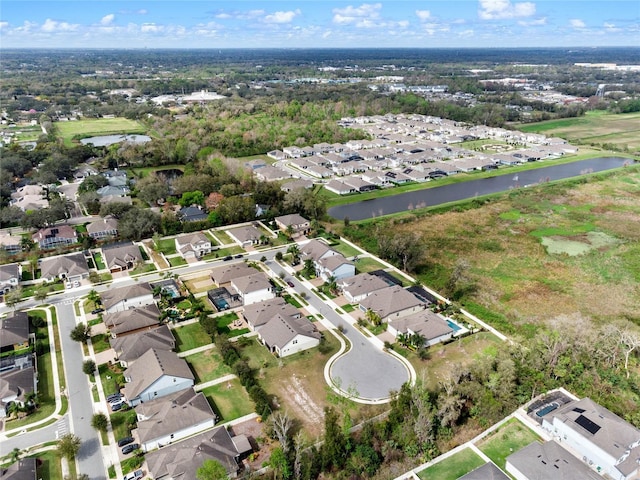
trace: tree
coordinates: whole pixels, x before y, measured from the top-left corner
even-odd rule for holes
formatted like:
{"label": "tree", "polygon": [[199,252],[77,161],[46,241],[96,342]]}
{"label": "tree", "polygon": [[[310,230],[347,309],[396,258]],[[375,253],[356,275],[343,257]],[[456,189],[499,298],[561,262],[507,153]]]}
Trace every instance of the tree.
{"label": "tree", "polygon": [[187,207],[193,205],[204,205],[205,197],[202,191],[196,190],[197,191],[184,192],[178,203],[183,207]]}
{"label": "tree", "polygon": [[342,429],[338,423],[338,413],[331,407],[324,408],[325,425],[324,442],[321,448],[322,460],[323,466],[325,470],[329,470],[333,467],[340,468],[345,465],[347,449],[346,450],[347,443]]}
{"label": "tree", "polygon": [[81,439],[78,437],[70,433],[68,433],[60,437],[57,443],[57,452],[62,456],[72,461],[77,454],[80,448],[81,444]]}
{"label": "tree", "polygon": [[38,287],[34,292],[34,299],[39,302],[44,302],[44,301],[47,297],[51,289],[47,286],[41,285],[43,286]]}
{"label": "tree", "polygon": [[108,419],[106,415],[102,413],[97,413],[92,416],[91,426],[98,431],[102,432],[106,432],[108,428]]}
{"label": "tree", "polygon": [[11,308],[15,311],[18,304],[23,301],[23,291],[21,287],[12,290],[8,292],[4,295],[4,300],[6,305]]}
{"label": "tree", "polygon": [[300,251],[299,247],[297,244],[293,244],[288,247],[287,252],[287,253],[291,254],[291,261],[292,265],[296,265],[299,263]]}
{"label": "tree", "polygon": [[278,411],[273,414],[271,421],[274,434],[280,443],[285,454],[289,454],[291,436],[290,438],[293,421],[287,412]]}
{"label": "tree", "polygon": [[309,278],[310,278],[316,275],[315,265],[312,259],[306,259],[304,263],[303,272],[303,274]]}
{"label": "tree", "polygon": [[380,315],[378,313],[371,309],[367,309],[365,313],[365,317],[370,324],[374,326],[378,326],[382,323],[382,319]]}
{"label": "tree", "polygon": [[119,220],[118,227],[119,233],[122,238],[138,241],[144,238],[152,237],[154,233],[160,230],[161,222],[160,214],[148,209],[142,209],[134,207],[123,214]]}
{"label": "tree", "polygon": [[83,373],[87,374],[88,375],[92,375],[94,374],[96,369],[96,365],[94,361],[90,359],[89,360],[85,360],[82,367]]}
{"label": "tree", "polygon": [[101,299],[99,293],[94,289],[93,289],[89,292],[87,297],[89,301],[93,303],[94,306],[101,304]]}
{"label": "tree", "polygon": [[196,474],[196,478],[199,480],[226,480],[228,477],[227,472],[223,465],[219,461],[208,459],[203,462],[202,466],[197,469]]}
{"label": "tree", "polygon": [[91,326],[80,323],[75,326],[70,333],[70,338],[75,341],[85,343],[87,342],[91,335]]}
{"label": "tree", "polygon": [[290,466],[289,461],[282,447],[277,447],[272,450],[269,460],[269,464],[274,471],[274,480],[281,479],[285,480],[291,478],[292,470]]}

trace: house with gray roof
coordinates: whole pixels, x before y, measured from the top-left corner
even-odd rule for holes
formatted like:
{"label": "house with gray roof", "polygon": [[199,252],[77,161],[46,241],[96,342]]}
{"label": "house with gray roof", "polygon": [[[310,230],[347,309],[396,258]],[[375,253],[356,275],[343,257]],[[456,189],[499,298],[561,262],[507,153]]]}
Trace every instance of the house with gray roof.
{"label": "house with gray roof", "polygon": [[452,338],[454,331],[444,319],[437,314],[426,308],[415,313],[395,319],[390,319],[388,325],[387,330],[397,338],[400,335],[411,335],[418,334],[424,337],[425,345],[431,346]]}
{"label": "house with gray roof", "polygon": [[140,263],[143,261],[140,249],[137,245],[131,242],[125,242],[116,244],[106,245],[102,247],[103,260],[110,272],[114,273],[135,268]]}
{"label": "house with gray roof", "polygon": [[161,448],[146,455],[145,459],[152,477],[157,480],[184,479],[195,479],[197,470],[201,467],[205,460],[211,459],[220,463],[225,469],[229,478],[236,478],[241,469],[242,459],[252,451],[248,438],[242,435],[231,436],[228,430],[224,427],[219,427],[214,429],[194,436]]}
{"label": "house with gray roof", "polygon": [[359,302],[374,292],[389,287],[389,284],[382,278],[376,275],[372,275],[368,273],[361,273],[356,275],[343,278],[337,282],[345,297],[350,303],[357,303]]}
{"label": "house with gray roof", "polygon": [[145,306],[104,314],[104,322],[112,337],[115,338],[143,331],[147,331],[156,328],[159,324],[160,311],[156,305],[153,303]]}
{"label": "house with gray roof", "polygon": [[25,458],[20,458],[15,462],[3,467],[0,467],[0,479],[5,480],[37,480],[36,461],[36,457],[27,457]]}
{"label": "house with gray roof", "polygon": [[69,282],[80,281],[89,276],[89,270],[87,261],[83,253],[79,252],[66,255],[43,258],[40,262],[41,279],[50,282],[60,279]]}
{"label": "house with gray roof", "polygon": [[245,225],[243,226],[234,228],[226,230],[226,231],[232,239],[235,242],[239,245],[244,248],[250,246],[258,244],[260,241],[260,237],[264,235],[259,229],[252,225]]}
{"label": "house with gray roof", "polygon": [[389,322],[396,320],[402,317],[407,316],[425,309],[427,305],[410,292],[403,288],[396,285],[374,292],[359,302],[359,309],[364,312],[371,310],[379,315],[382,321]]}
{"label": "house with gray roof", "polygon": [[475,469],[463,476],[458,478],[458,480],[510,480],[510,478],[492,462],[489,462]]}
{"label": "house with gray roof", "polygon": [[266,275],[262,271],[257,271],[250,275],[231,279],[231,286],[239,295],[242,300],[243,305],[248,305],[275,297],[274,287],[273,286]]}
{"label": "house with gray roof", "polygon": [[141,403],[166,396],[193,386],[194,382],[194,376],[185,360],[179,357],[174,352],[152,348],[146,352],[131,366],[125,370],[124,375],[126,382],[123,392],[128,404],[134,407]]}
{"label": "house with gray roof", "polygon": [[303,261],[308,259],[312,259],[315,262],[327,257],[335,255],[340,255],[338,252],[332,249],[325,243],[317,239],[313,239],[300,247],[301,256]]}
{"label": "house with gray roof", "polygon": [[299,310],[287,302],[281,297],[275,297],[275,298],[251,304],[244,307],[242,314],[250,329],[254,331],[258,330],[276,315],[278,314],[286,318],[299,318],[302,316]]}
{"label": "house with gray roof", "polygon": [[153,290],[148,282],[138,283],[117,288],[112,288],[101,293],[101,298],[102,304],[105,309],[106,313],[110,313],[127,310],[133,308],[139,308],[154,303]]}
{"label": "house with gray roof", "polygon": [[175,339],[170,328],[166,325],[163,325],[149,330],[132,333],[131,334],[109,339],[109,342],[116,355],[116,360],[125,368],[132,364],[148,350],[152,348],[158,350],[175,350]]}
{"label": "house with gray roof", "polygon": [[130,189],[125,185],[107,185],[97,189],[96,192],[100,197],[115,196],[113,197],[121,196],[125,196],[130,193]]}
{"label": "house with gray roof", "polygon": [[205,255],[211,253],[212,249],[211,241],[203,232],[196,232],[179,235],[174,239],[176,245],[176,249],[186,261],[199,259]]}
{"label": "house with gray roof", "polygon": [[212,269],[210,276],[213,282],[219,286],[230,283],[233,279],[255,274],[258,270],[244,262],[239,262],[228,265],[226,265]]}
{"label": "house with gray roof", "polygon": [[4,294],[13,289],[17,288],[21,279],[22,272],[22,268],[20,264],[16,263],[0,265],[0,295]]}
{"label": "house with gray roof", "polygon": [[282,232],[286,232],[290,227],[294,234],[300,235],[305,235],[309,233],[311,226],[310,221],[295,212],[294,214],[283,215],[274,218],[275,223]]}
{"label": "house with gray roof", "polygon": [[38,244],[41,249],[47,249],[54,248],[58,246],[70,245],[78,242],[78,235],[75,229],[68,225],[58,225],[56,226],[47,227],[41,229],[32,236],[32,240]]}
{"label": "house with gray roof", "polygon": [[540,443],[536,441],[522,449],[506,457],[506,471],[517,480],[555,479],[560,480],[602,480],[602,476],[589,468],[589,466],[575,457],[555,441]]}
{"label": "house with gray roof", "polygon": [[22,250],[22,237],[8,233],[4,232],[0,232],[0,248],[10,255],[13,254],[20,253]]}
{"label": "house with gray roof", "polygon": [[86,226],[88,235],[96,240],[102,240],[116,238],[118,235],[118,220],[110,215],[90,223]]}
{"label": "house with gray roof", "polygon": [[340,280],[344,278],[354,276],[356,272],[355,271],[355,264],[340,254],[335,255],[322,258],[315,263],[316,271],[316,275],[326,281],[332,278],[336,280]]}
{"label": "house with gray roof", "polygon": [[180,209],[177,213],[178,218],[183,222],[187,222],[206,221],[208,217],[207,213],[205,212],[203,208],[197,205],[191,205],[193,206],[184,207]]}
{"label": "house with gray roof", "polygon": [[137,428],[132,432],[139,440],[142,451],[147,452],[165,446],[214,427],[217,418],[203,392],[196,393],[192,387],[160,398],[139,404],[135,408],[137,419]]}
{"label": "house with gray roof", "polygon": [[572,450],[577,453],[578,457],[601,473],[607,475],[615,480],[630,480],[640,477],[640,430],[589,398],[585,398],[567,403],[543,417],[542,427],[563,445],[567,445]]}
{"label": "house with gray roof", "polygon": [[22,406],[26,401],[26,395],[32,392],[37,392],[37,382],[36,378],[37,372],[35,368],[35,356],[31,354],[12,357],[10,365],[3,365],[3,369],[0,373],[0,418],[6,417],[11,404],[16,403]]}
{"label": "house with gray roof", "polygon": [[29,320],[27,312],[14,312],[12,316],[5,317],[4,319],[0,319],[0,348],[2,351],[15,350],[20,350],[29,346]]}
{"label": "house with gray roof", "polygon": [[258,338],[272,353],[282,357],[288,356],[319,345],[321,336],[314,325],[305,317],[298,318],[286,317],[278,313],[271,318],[267,323],[262,326],[258,332]]}

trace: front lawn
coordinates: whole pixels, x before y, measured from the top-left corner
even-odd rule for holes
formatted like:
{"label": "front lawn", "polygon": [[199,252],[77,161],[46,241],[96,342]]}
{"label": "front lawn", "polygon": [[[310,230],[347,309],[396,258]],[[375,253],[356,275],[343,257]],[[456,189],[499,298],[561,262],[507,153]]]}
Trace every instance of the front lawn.
{"label": "front lawn", "polygon": [[217,349],[214,348],[209,350],[191,355],[184,358],[190,366],[194,374],[196,383],[202,383],[216,379],[226,375],[232,373],[232,369],[224,363]]}
{"label": "front lawn", "polygon": [[248,395],[245,389],[240,383],[238,379],[232,379],[232,380],[215,385],[201,391],[207,398],[214,411],[220,417],[217,422],[227,422],[251,413],[254,411],[255,407]]}
{"label": "front lawn", "polygon": [[482,440],[477,446],[484,453],[499,467],[504,469],[506,464],[506,457],[520,450],[535,441],[541,441],[540,437],[533,432],[516,419],[511,419],[488,437]]}
{"label": "front lawn", "polygon": [[125,437],[130,436],[131,432],[136,426],[137,417],[134,409],[130,408],[126,410],[122,410],[112,413],[110,416],[113,431],[116,441]]}
{"label": "front lawn", "polygon": [[92,344],[94,349],[94,353],[100,353],[107,350],[111,348],[109,341],[109,335],[105,333],[106,334],[98,334],[91,337]]}
{"label": "front lawn", "polygon": [[468,447],[459,452],[423,470],[418,473],[418,477],[422,479],[455,480],[483,465],[486,462],[472,450]]}
{"label": "front lawn", "polygon": [[142,263],[137,266],[132,270],[130,270],[130,275],[133,276],[151,272],[156,270],[157,269],[155,265],[151,264]]}
{"label": "front lawn", "polygon": [[183,352],[211,343],[211,337],[207,334],[199,323],[194,323],[173,329],[172,333],[176,339],[177,352]]}
{"label": "front lawn", "polygon": [[163,253],[166,255],[171,255],[177,253],[176,249],[175,240],[173,239],[163,239],[156,242],[156,246],[158,251]]}
{"label": "front lawn", "polygon": [[102,254],[98,252],[97,252],[93,254],[93,258],[97,269],[100,270],[106,269],[106,265],[103,261]]}
{"label": "front lawn", "polygon": [[43,480],[57,480],[63,478],[61,467],[61,460],[56,451],[55,450],[51,450],[40,453],[36,457],[38,461],[36,467],[36,478]]}
{"label": "front lawn", "polygon": [[187,262],[183,257],[179,256],[173,256],[175,257],[171,257],[167,258],[168,261],[171,267],[176,267],[184,265],[188,264],[187,263]]}
{"label": "front lawn", "polygon": [[118,364],[109,365],[105,363],[98,366],[98,368],[105,396],[120,392],[119,387],[124,384],[124,377],[123,373],[124,369]]}

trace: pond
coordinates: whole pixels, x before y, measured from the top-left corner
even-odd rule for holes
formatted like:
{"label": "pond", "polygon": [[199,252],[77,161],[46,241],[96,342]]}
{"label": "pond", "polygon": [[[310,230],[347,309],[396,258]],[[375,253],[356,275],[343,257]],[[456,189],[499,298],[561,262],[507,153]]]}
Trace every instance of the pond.
{"label": "pond", "polygon": [[516,188],[526,187],[545,182],[569,178],[585,174],[609,170],[625,166],[633,162],[631,159],[618,157],[601,157],[557,165],[543,167],[514,174],[513,172],[493,177],[474,180],[416,191],[362,201],[333,207],[329,209],[328,214],[333,217],[339,219],[361,220],[415,209],[435,206],[447,203],[505,191]]}
{"label": "pond", "polygon": [[116,143],[125,142],[140,144],[149,142],[152,139],[146,135],[140,135],[133,134],[129,135],[109,135],[97,136],[81,139],[80,141],[83,145],[92,144],[97,147],[109,146]]}

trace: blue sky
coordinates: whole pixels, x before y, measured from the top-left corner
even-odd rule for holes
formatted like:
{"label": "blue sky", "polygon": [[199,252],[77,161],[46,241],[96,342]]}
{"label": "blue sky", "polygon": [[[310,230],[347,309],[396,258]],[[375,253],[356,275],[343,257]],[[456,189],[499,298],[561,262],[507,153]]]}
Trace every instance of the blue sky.
{"label": "blue sky", "polygon": [[60,1],[1,0],[0,9],[0,45],[4,48],[36,47],[141,48],[268,48],[395,47],[436,48],[445,47],[640,46],[640,0],[530,0],[449,0],[427,1],[384,0],[368,2],[303,0],[293,1],[205,0],[105,1],[100,0]]}

